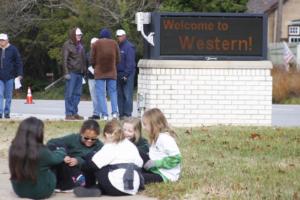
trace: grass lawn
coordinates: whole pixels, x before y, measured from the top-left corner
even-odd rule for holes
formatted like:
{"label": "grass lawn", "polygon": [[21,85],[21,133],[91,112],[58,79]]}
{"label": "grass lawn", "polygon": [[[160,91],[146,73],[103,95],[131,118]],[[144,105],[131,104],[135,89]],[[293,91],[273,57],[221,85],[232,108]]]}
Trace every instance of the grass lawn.
{"label": "grass lawn", "polygon": [[[292,199],[296,200],[300,199],[300,128],[245,127],[215,126],[213,127],[204,127],[189,129],[176,129],[177,133],[177,141],[183,157],[182,172],[181,179],[175,183],[164,183],[148,185],[143,194],[161,199]],[[47,141],[50,138],[73,132],[77,132],[82,122],[51,122],[45,122],[45,136]],[[19,122],[9,121],[0,121],[0,157],[7,157],[7,149],[14,135]]]}

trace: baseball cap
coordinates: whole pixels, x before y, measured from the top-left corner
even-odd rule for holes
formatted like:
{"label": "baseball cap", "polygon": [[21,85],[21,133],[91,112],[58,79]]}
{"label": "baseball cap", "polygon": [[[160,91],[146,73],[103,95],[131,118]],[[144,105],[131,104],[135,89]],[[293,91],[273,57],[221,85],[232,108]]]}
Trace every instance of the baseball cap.
{"label": "baseball cap", "polygon": [[1,33],[0,36],[0,40],[8,40],[8,38],[7,34]]}
{"label": "baseball cap", "polygon": [[81,30],[78,28],[76,28],[76,33],[75,31],[76,35],[82,35],[83,34]]}
{"label": "baseball cap", "polygon": [[126,32],[122,29],[118,29],[116,32],[116,36],[121,36],[126,35]]}
{"label": "baseball cap", "polygon": [[96,43],[95,42],[99,39],[95,37],[91,39],[90,44]]}

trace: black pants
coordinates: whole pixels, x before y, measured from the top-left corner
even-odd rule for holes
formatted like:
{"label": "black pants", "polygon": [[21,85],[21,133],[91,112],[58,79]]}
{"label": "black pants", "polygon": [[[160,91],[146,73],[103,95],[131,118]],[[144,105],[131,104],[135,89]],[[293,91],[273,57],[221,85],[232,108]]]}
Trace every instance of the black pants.
{"label": "black pants", "polygon": [[152,173],[148,171],[143,170],[142,173],[143,178],[144,176],[144,183],[145,185],[148,184],[152,183],[163,182],[163,178],[160,175]]}
{"label": "black pants", "polygon": [[109,170],[109,166],[106,166],[102,168],[101,169],[96,171],[95,174],[96,178],[98,181],[98,185],[103,194],[114,196],[119,196],[130,195],[126,193],[120,191],[113,186],[110,181],[108,177]]}
{"label": "black pants", "polygon": [[53,170],[56,175],[57,181],[56,188],[62,190],[66,190],[73,189],[75,186],[74,182],[73,177],[76,178],[82,173],[81,171],[77,166],[71,167],[64,163],[61,163],[53,168]]}
{"label": "black pants", "polygon": [[[56,188],[62,190],[67,190],[72,189],[76,186],[74,182],[73,178],[77,178],[80,174],[83,174],[88,181],[86,181],[86,186],[95,185],[95,178],[93,173],[89,173],[89,171],[83,171],[77,166],[70,167],[65,163],[64,162],[60,164],[53,167],[52,170],[55,173],[57,181]],[[68,153],[66,145],[58,143],[55,144],[49,145],[48,144],[48,148],[53,151],[57,149],[58,148],[64,148]],[[88,156],[92,156],[95,152],[91,152],[91,155],[86,155]]]}
{"label": "black pants", "polygon": [[[163,180],[161,176],[157,174],[155,174],[149,171],[147,171],[143,169],[142,171],[142,175],[144,178],[144,183],[145,185],[151,183],[159,182],[163,182]],[[149,160],[150,160],[150,159],[149,155],[144,153],[145,152],[139,151],[141,157],[142,157],[144,164]]]}

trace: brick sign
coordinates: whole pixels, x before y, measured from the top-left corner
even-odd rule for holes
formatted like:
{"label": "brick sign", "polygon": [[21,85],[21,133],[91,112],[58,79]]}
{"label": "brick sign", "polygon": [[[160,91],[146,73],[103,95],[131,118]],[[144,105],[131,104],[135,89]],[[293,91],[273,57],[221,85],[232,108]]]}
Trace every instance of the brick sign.
{"label": "brick sign", "polygon": [[174,58],[193,59],[203,59],[210,58],[218,60],[228,59],[249,60],[266,59],[267,45],[266,30],[267,24],[265,15],[233,14],[228,14],[224,13],[220,14],[184,13],[171,14],[165,13],[154,13],[152,16],[152,23],[156,23],[153,27],[155,34],[155,42],[156,46],[152,51],[150,57],[164,59]]}

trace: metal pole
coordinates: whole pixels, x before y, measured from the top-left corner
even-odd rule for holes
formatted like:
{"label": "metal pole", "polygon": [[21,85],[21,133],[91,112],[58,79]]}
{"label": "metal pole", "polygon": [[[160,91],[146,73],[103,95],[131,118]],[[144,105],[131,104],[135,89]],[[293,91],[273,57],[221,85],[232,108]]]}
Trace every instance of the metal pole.
{"label": "metal pole", "polygon": [[64,79],[64,76],[61,77],[47,86],[45,87],[45,91],[46,91],[55,85],[59,82]]}
{"label": "metal pole", "polygon": [[282,18],[283,4],[283,0],[278,0],[278,11],[277,16],[276,31],[276,42],[280,42],[282,35]]}

